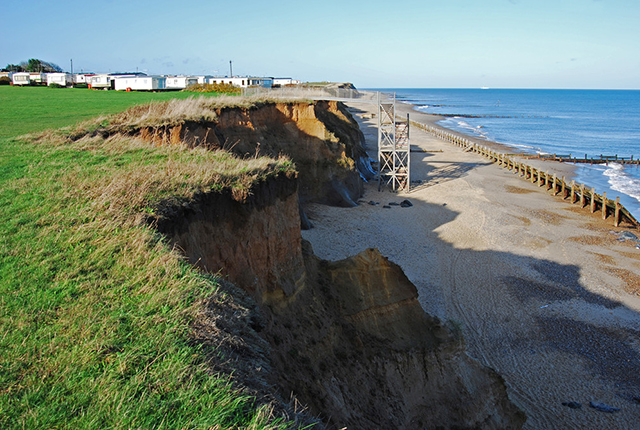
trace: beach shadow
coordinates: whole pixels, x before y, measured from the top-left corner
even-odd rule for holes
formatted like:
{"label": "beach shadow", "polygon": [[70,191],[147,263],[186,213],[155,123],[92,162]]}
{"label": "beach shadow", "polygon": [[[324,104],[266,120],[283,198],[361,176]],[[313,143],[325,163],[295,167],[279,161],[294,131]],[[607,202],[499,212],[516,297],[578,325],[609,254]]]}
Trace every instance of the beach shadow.
{"label": "beach shadow", "polygon": [[[616,389],[612,397],[626,400],[617,406],[628,404],[640,416],[638,401],[640,394],[640,354],[638,350],[640,335],[640,315],[621,302],[590,291],[581,283],[582,271],[579,266],[562,264],[549,260],[491,250],[460,249],[440,239],[435,230],[456,218],[458,214],[445,207],[423,202],[428,212],[437,211],[435,218],[441,221],[430,226],[432,230],[428,240],[438,242],[434,248],[451,256],[450,266],[445,264],[442,270],[453,272],[448,279],[450,285],[440,285],[435,288],[454,288],[453,299],[459,298],[464,301],[463,323],[470,329],[465,331],[465,336],[481,336],[472,343],[495,350],[489,364],[504,368],[504,363],[526,361],[534,352],[542,357],[553,351],[564,353],[569,361],[561,365],[570,368],[579,365],[585,366],[591,376],[605,379]],[[574,317],[569,310],[581,304],[604,317],[582,318]],[[634,322],[621,323],[615,316],[620,314],[636,314]],[[520,320],[525,328],[513,333],[514,320]],[[473,300],[482,296],[494,297],[494,301]],[[514,303],[511,307],[502,307],[504,301]],[[506,351],[514,357],[500,357]],[[496,268],[503,268],[497,273]],[[428,293],[423,290],[420,295]]]}
{"label": "beach shadow", "polygon": [[412,182],[410,192],[418,191],[432,186],[463,177],[470,171],[481,166],[489,165],[491,163],[485,162],[464,163],[456,162],[451,162],[444,160],[437,161],[429,159],[435,156],[434,154],[424,153],[412,153],[411,160],[412,178],[418,177],[419,179]]}

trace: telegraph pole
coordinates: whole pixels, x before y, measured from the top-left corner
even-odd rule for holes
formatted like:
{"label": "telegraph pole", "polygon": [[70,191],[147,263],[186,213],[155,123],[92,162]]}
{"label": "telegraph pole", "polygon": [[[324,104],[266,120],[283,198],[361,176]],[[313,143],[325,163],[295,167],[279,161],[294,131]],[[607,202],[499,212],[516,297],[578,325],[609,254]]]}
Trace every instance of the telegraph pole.
{"label": "telegraph pole", "polygon": [[231,60],[229,61],[230,65],[230,77],[233,78],[232,66],[232,62]]}
{"label": "telegraph pole", "polygon": [[73,89],[75,78],[73,71],[73,61],[72,59],[70,60],[71,66],[71,73],[72,77],[71,86]]}

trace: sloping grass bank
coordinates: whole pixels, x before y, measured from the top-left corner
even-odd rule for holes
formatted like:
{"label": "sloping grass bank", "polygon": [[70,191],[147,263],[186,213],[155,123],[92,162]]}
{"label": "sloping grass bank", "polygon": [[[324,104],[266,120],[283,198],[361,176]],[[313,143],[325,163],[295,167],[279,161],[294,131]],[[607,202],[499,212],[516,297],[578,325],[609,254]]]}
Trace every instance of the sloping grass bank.
{"label": "sloping grass bank", "polygon": [[[243,189],[269,176],[293,170],[290,161],[266,159],[239,160],[226,153],[176,147],[152,147],[130,138],[64,140],[51,135],[39,140],[0,139],[0,428],[279,428],[285,425],[271,417],[267,408],[257,408],[251,398],[234,390],[226,377],[208,374],[203,352],[193,341],[190,324],[202,300],[220,295],[216,281],[193,270],[153,230],[140,224],[140,214],[153,212],[162,202],[187,200],[194,194],[227,187]],[[3,136],[11,135],[9,119],[2,117],[0,128]],[[38,124],[21,124],[21,130],[34,129]]]}

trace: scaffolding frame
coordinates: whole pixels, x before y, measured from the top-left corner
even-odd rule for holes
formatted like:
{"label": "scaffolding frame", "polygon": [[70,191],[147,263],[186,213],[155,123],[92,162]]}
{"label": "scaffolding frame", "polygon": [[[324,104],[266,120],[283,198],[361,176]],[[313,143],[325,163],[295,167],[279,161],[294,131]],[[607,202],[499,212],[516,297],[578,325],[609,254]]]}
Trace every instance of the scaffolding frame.
{"label": "scaffolding frame", "polygon": [[396,116],[396,101],[395,92],[391,99],[383,101],[378,92],[378,164],[379,168],[378,177],[378,190],[380,191],[383,183],[391,186],[394,191],[399,190],[409,191],[410,185],[410,149],[409,126],[409,113],[406,121],[397,121]]}

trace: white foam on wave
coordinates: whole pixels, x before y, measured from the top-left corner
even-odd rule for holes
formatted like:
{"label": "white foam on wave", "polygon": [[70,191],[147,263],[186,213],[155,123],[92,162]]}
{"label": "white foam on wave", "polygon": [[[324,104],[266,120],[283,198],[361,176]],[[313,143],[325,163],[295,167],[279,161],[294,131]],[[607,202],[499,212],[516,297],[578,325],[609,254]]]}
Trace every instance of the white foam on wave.
{"label": "white foam on wave", "polygon": [[455,121],[455,127],[468,134],[475,135],[487,139],[487,133],[481,129],[485,128],[481,125],[474,126],[470,124],[465,121],[461,120],[461,117],[454,117]]}
{"label": "white foam on wave", "polygon": [[621,192],[634,198],[640,202],[640,179],[632,176],[627,172],[625,172],[624,165],[616,163],[610,163],[607,169],[602,173],[609,178],[608,179],[609,184],[613,190]]}
{"label": "white foam on wave", "polygon": [[541,148],[529,145],[523,144],[508,143],[508,145],[517,148],[525,150],[527,152],[534,152],[540,154],[545,154],[545,152],[543,152]]}

